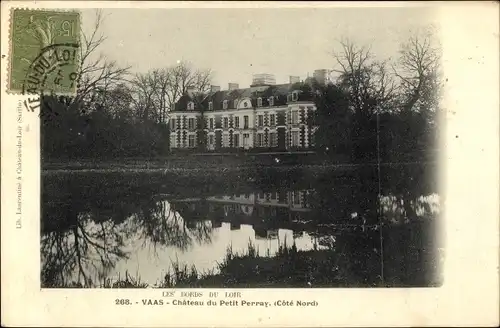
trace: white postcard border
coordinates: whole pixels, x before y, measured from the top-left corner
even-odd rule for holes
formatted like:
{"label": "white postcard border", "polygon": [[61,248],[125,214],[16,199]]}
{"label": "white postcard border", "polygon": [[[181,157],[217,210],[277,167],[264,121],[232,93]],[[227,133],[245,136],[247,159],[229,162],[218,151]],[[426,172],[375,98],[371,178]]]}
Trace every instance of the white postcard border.
{"label": "white postcard border", "polygon": [[[498,268],[499,130],[498,4],[491,3],[433,4],[442,24],[442,39],[444,51],[446,126],[441,172],[443,178],[446,255],[443,286],[439,288],[389,289],[230,289],[242,292],[242,298],[250,301],[299,299],[318,302],[319,306],[306,308],[288,307],[259,308],[255,307],[190,307],[116,306],[114,300],[124,298],[139,301],[144,298],[164,299],[162,293],[168,289],[124,290],[90,290],[78,289],[40,290],[40,230],[40,183],[39,122],[37,116],[23,109],[22,122],[18,122],[17,104],[28,96],[6,95],[6,84],[8,44],[7,29],[9,9],[17,6],[46,8],[91,7],[173,7],[177,6],[218,7],[335,6],[330,3],[208,3],[50,2],[2,2],[2,86],[1,140],[2,144],[2,236],[2,324],[9,326],[132,326],[171,327],[206,326],[230,327],[249,326],[367,326],[498,325]],[[20,175],[22,182],[22,214],[21,229],[16,228],[16,191]],[[16,134],[20,125],[22,132],[22,173],[16,174],[17,142]],[[208,294],[212,289],[190,289]],[[378,5],[395,7],[398,3],[384,3]],[[368,4],[346,3],[340,5],[359,6]],[[220,294],[227,290],[217,289]]]}

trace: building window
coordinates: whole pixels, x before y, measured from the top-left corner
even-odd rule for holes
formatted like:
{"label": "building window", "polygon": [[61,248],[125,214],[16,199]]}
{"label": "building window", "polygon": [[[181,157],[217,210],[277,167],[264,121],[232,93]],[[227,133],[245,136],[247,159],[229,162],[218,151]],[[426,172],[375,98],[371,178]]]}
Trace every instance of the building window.
{"label": "building window", "polygon": [[239,128],[239,117],[237,116],[234,117],[234,122],[235,128]]}
{"label": "building window", "polygon": [[263,126],[263,115],[258,115],[258,125],[259,127]]}
{"label": "building window", "polygon": [[263,135],[262,133],[258,133],[257,136],[257,147],[262,147],[263,145]]}
{"label": "building window", "polygon": [[212,130],[214,127],[214,118],[210,118],[209,121],[209,128]]}
{"label": "building window", "polygon": [[194,110],[194,103],[192,102],[188,102],[188,110]]}
{"label": "building window", "polygon": [[244,117],[244,129],[248,129],[249,127],[249,118],[246,114]]}
{"label": "building window", "polygon": [[176,121],[173,117],[170,121],[170,124],[171,130],[175,130],[176,126]]}
{"label": "building window", "polygon": [[213,109],[213,102],[210,101],[208,105],[209,110],[212,111]]}
{"label": "building window", "polygon": [[246,101],[245,100],[244,105],[245,108],[248,107],[248,102]]}
{"label": "building window", "polygon": [[223,103],[223,108],[224,110],[227,109],[228,105],[228,101],[226,100],[224,100]]}
{"label": "building window", "polygon": [[270,114],[270,124],[271,126],[275,126],[276,121],[276,117],[275,114]]}
{"label": "building window", "polygon": [[234,108],[236,109],[238,105],[238,100],[236,100],[238,99],[234,100]]}
{"label": "building window", "polygon": [[249,145],[249,140],[250,138],[248,133],[244,133],[246,134],[243,134],[243,143],[244,147],[250,146]]}
{"label": "building window", "polygon": [[299,120],[298,111],[292,111],[292,124],[298,124],[299,122]]}
{"label": "building window", "polygon": [[233,137],[233,144],[235,148],[241,147],[239,145],[239,134],[234,134]]}
{"label": "building window", "polygon": [[223,126],[226,130],[228,127],[228,119],[229,118],[225,117],[223,119]]}
{"label": "building window", "polygon": [[271,132],[269,135],[270,142],[270,146],[273,147],[277,147],[277,134],[275,132]]}
{"label": "building window", "polygon": [[298,99],[298,92],[296,91],[295,90],[292,94],[292,101],[297,101]]}
{"label": "building window", "polygon": [[268,102],[269,100],[269,104],[270,108],[272,106],[274,106],[274,98],[272,95],[270,98],[269,96]]}
{"label": "building window", "polygon": [[209,144],[211,147],[214,143],[214,136],[213,135],[209,135]]}
{"label": "building window", "polygon": [[228,136],[229,138],[228,134],[224,134],[222,139],[223,145],[223,147],[228,147],[229,143],[229,139]]}
{"label": "building window", "polygon": [[257,99],[257,107],[262,107],[262,98],[260,97],[258,98]]}
{"label": "building window", "polygon": [[194,148],[195,146],[195,136],[193,135],[189,135],[188,138],[188,144],[189,148]]}
{"label": "building window", "polygon": [[292,136],[292,146],[294,147],[298,147],[299,145],[299,132],[297,131],[293,131],[291,132]]}
{"label": "building window", "polygon": [[193,118],[189,118],[188,121],[188,128],[189,130],[193,130],[195,127],[195,119]]}

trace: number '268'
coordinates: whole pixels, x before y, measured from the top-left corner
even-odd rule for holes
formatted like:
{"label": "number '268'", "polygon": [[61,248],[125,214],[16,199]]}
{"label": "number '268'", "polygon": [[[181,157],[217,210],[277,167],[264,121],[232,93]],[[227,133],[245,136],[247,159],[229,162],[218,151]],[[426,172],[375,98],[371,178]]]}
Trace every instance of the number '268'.
{"label": "number '268'", "polygon": [[131,304],[130,300],[128,299],[116,299],[115,302],[116,305],[127,305]]}

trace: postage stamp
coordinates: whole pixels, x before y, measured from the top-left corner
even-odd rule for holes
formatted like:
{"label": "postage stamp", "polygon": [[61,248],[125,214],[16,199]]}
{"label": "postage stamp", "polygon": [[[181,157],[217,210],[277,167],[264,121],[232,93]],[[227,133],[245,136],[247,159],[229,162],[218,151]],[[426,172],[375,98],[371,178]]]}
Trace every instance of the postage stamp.
{"label": "postage stamp", "polygon": [[75,11],[62,11],[54,10],[48,11],[20,9],[16,8],[11,11],[10,52],[10,59],[8,91],[13,93],[32,94],[48,93],[63,94],[72,94],[76,89],[76,82],[78,75],[78,54],[80,31],[80,14]]}

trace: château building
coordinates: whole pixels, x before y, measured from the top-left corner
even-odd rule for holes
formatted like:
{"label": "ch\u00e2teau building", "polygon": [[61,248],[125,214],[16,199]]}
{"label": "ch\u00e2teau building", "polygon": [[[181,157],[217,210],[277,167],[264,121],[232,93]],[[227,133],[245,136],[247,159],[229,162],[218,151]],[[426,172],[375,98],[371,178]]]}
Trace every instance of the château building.
{"label": "ch\u00e2teau building", "polygon": [[[171,150],[184,149],[195,149],[203,151],[226,151],[240,149],[256,149],[277,151],[292,150],[306,150],[314,147],[314,134],[316,130],[314,94],[311,87],[311,78],[302,83],[298,77],[291,76],[288,84],[276,84],[274,76],[270,74],[258,74],[253,76],[253,81],[250,87],[240,89],[238,84],[230,82],[226,91],[217,86],[212,86],[210,92],[202,93],[189,89],[177,102],[175,108],[170,114],[170,144]],[[326,70],[316,70],[314,79],[320,83],[326,80],[320,76],[326,74]]]}

